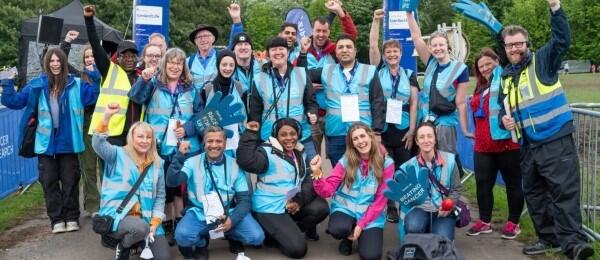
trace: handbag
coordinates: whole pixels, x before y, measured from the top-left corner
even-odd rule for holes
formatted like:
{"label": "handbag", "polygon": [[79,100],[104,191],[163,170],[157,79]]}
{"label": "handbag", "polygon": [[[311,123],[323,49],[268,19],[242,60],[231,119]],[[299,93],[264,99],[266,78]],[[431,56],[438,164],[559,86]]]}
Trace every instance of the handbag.
{"label": "handbag", "polygon": [[23,138],[19,146],[19,151],[18,155],[25,158],[32,158],[36,156],[35,151],[35,139],[36,131],[38,123],[37,116],[37,111],[32,114],[28,120],[27,126],[24,130]]}
{"label": "handbag", "polygon": [[[101,235],[106,235],[112,232],[112,227],[114,223],[114,217],[107,215],[101,215],[97,214],[99,215],[94,216],[92,220],[92,227],[94,232]],[[125,198],[120,204],[116,211],[117,215],[122,213],[125,207],[136,191],[145,177],[150,167],[146,167],[134,185],[128,193]]]}
{"label": "handbag", "polygon": [[453,113],[456,109],[456,104],[452,102],[448,101],[446,97],[442,96],[436,86],[437,82],[437,78],[439,73],[439,65],[435,71],[433,77],[430,89],[429,104],[429,110],[439,116],[446,115]]}
{"label": "handbag", "polygon": [[[455,208],[453,214],[457,217],[455,226],[461,228],[466,226],[470,223],[471,219],[470,211],[468,205],[461,200],[457,199],[455,204]],[[449,196],[449,190],[445,187],[433,176],[432,171],[429,171],[429,178],[437,187],[444,197]]]}

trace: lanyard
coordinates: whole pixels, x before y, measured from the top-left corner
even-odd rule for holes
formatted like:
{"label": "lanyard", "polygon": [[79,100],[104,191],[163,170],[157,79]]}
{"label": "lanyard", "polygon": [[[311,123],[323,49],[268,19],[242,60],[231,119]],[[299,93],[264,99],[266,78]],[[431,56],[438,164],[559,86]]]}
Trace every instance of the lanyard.
{"label": "lanyard", "polygon": [[[288,90],[287,101],[287,109],[285,117],[289,117],[290,97],[291,94],[289,76],[285,79],[282,85],[279,79],[272,70],[271,72],[272,82],[272,91],[275,96],[274,100],[270,107],[265,114],[263,121],[267,119],[275,109],[275,119],[277,120],[279,119],[278,102],[282,95],[285,91],[287,85]],[[277,85],[280,90],[277,94],[276,87],[276,83],[280,83]]]}
{"label": "lanyard", "polygon": [[398,91],[398,86],[400,81],[401,73],[400,68],[398,71],[398,75],[394,77],[390,70],[390,76],[392,84],[392,91],[391,98],[394,99],[395,99]]}
{"label": "lanyard", "polygon": [[345,88],[344,93],[349,94],[351,94],[350,88],[350,84],[353,80],[355,75],[358,64],[358,63],[356,60],[353,67],[350,71],[350,75],[351,75],[349,79],[348,80],[346,76],[344,73],[344,69],[341,65],[340,67],[340,71],[344,80],[345,84]]}
{"label": "lanyard", "polygon": [[[223,200],[214,177],[213,178],[212,164],[207,161],[209,160],[205,158],[204,164],[205,168],[208,172],[212,183],[215,190],[223,207],[225,216],[226,215],[228,215],[228,207],[226,208]],[[225,181],[225,185],[228,187],[227,178],[226,157],[223,157],[223,162]],[[229,196],[229,192],[230,191],[226,190],[227,199],[228,203],[230,199]]]}
{"label": "lanyard", "polygon": [[172,118],[175,112],[176,109],[179,116],[180,118],[182,115],[181,109],[178,103],[178,99],[180,92],[180,90],[179,86],[177,86],[174,93],[170,93],[171,100],[173,105],[173,108],[170,117]]}

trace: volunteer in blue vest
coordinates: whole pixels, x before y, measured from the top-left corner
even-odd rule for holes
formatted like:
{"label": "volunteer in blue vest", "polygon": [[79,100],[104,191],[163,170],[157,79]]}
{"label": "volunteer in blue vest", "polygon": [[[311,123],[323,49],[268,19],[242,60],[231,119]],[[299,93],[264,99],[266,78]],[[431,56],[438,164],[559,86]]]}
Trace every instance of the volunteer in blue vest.
{"label": "volunteer in blue vest", "polygon": [[386,180],[392,178],[394,173],[394,163],[392,159],[385,155],[384,150],[376,139],[375,132],[363,123],[356,123],[351,126],[346,137],[346,150],[343,156],[336,165],[329,176],[324,179],[321,167],[321,158],[317,157],[310,161],[310,165],[315,192],[323,199],[333,197],[327,232],[335,238],[341,240],[338,250],[343,255],[347,256],[351,254],[353,241],[358,241],[358,251],[361,259],[381,259],[383,243],[383,230],[385,223],[385,210],[387,199],[382,192],[387,188]]}
{"label": "volunteer in blue vest", "polygon": [[[384,9],[379,9],[374,11],[369,40],[369,55],[371,65],[378,66],[378,76],[381,83],[386,101],[386,123],[382,136],[382,141],[388,153],[394,161],[394,165],[399,166],[408,160],[412,157],[412,147],[417,118],[417,111],[419,87],[415,73],[411,70],[400,66],[402,51],[402,47],[399,41],[393,39],[385,41],[382,46],[383,54],[380,52],[379,45],[380,26],[384,15]],[[389,200],[387,210],[387,220],[392,223],[397,223],[399,219],[398,211],[396,204],[393,200]]]}
{"label": "volunteer in blue vest", "polygon": [[[97,179],[97,168],[98,158],[93,149],[86,149],[79,155],[79,159],[81,168],[81,183],[83,194],[83,203],[84,215],[91,216],[98,212],[100,200]],[[69,72],[80,76],[82,80],[90,81],[87,77],[85,70],[96,70],[94,58],[92,49],[90,45],[86,44],[83,49],[83,53],[81,61],[85,69],[82,71],[69,64]],[[71,43],[76,40],[79,35],[79,32],[75,30],[70,30],[65,37],[65,39],[61,42],[60,47],[68,58],[71,48]],[[84,108],[84,118],[83,129],[84,133],[88,132],[92,115],[95,107],[96,102],[94,102]],[[87,147],[91,147],[91,135],[84,134],[84,145]]]}
{"label": "volunteer in blue vest", "polygon": [[[218,67],[218,75],[210,82],[205,83],[200,93],[199,97],[202,104],[206,104],[210,103],[215,93],[220,92],[223,94],[220,101],[221,101],[230,94],[233,98],[232,104],[238,103],[245,107],[242,98],[244,91],[241,82],[234,79],[234,75],[236,68],[236,58],[234,53],[229,50],[223,50],[218,53],[216,63]],[[238,146],[239,134],[244,130],[243,121],[242,122],[229,125],[223,127],[232,131],[233,132],[233,136],[227,139],[225,150],[226,154],[234,158],[235,158],[235,152]],[[245,120],[246,114],[243,108],[236,112],[237,115],[241,115]],[[193,127],[186,130],[190,130],[195,132],[195,128]],[[189,135],[190,133],[185,132]]]}
{"label": "volunteer in blue vest", "polygon": [[[187,181],[188,198],[191,204],[187,209],[175,232],[175,237],[181,253],[185,259],[208,259],[208,239],[217,239],[224,236],[239,243],[260,246],[264,238],[264,234],[260,226],[250,213],[251,202],[244,170],[239,168],[234,158],[224,153],[226,140],[225,132],[218,126],[210,126],[203,132],[204,142],[204,153],[189,157],[190,143],[184,140],[179,147],[179,153],[175,156],[167,174],[167,185],[172,186],[177,186]],[[236,251],[231,253],[243,252],[243,246]]]}
{"label": "volunteer in blue vest", "polygon": [[9,109],[25,109],[19,127],[21,134],[19,140],[23,140],[23,134],[33,114],[37,117],[37,127],[35,133],[35,143],[34,152],[37,156],[39,169],[39,181],[42,185],[46,206],[47,214],[50,219],[53,233],[59,233],[79,230],[79,191],[80,169],[78,154],[84,151],[83,134],[83,119],[84,107],[94,103],[98,96],[100,76],[97,70],[85,72],[91,82],[85,81],[68,73],[68,61],[64,52],[58,48],[51,48],[46,53],[43,60],[43,73],[29,81],[19,92],[15,92],[14,85],[14,77],[1,81],[2,90],[1,103]]}
{"label": "volunteer in blue vest", "polygon": [[[95,127],[95,133],[92,139],[93,148],[106,165],[103,177],[101,196],[100,216],[111,216],[114,220],[110,236],[120,240],[116,248],[116,259],[129,259],[131,250],[139,247],[143,248],[147,238],[154,259],[171,259],[169,246],[161,222],[164,217],[165,195],[164,163],[157,153],[157,147],[152,127],[144,122],[138,122],[132,125],[127,136],[127,144],[121,147],[109,143],[107,132],[110,121],[121,109],[118,103],[109,103],[102,119]],[[120,213],[118,209],[139,178],[144,178]]]}
{"label": "volunteer in blue vest", "polygon": [[[322,109],[326,109],[325,122],[325,134],[327,141],[327,155],[334,167],[346,150],[345,139],[348,130],[353,122],[362,122],[369,126],[376,134],[376,140],[381,144],[381,136],[385,123],[385,104],[384,95],[380,81],[377,75],[376,67],[358,62],[356,55],[357,49],[354,41],[349,36],[343,35],[337,38],[335,52],[340,64],[328,64],[321,68],[310,70],[310,78],[314,83],[322,84],[322,91],[327,95],[325,104],[318,103]],[[306,44],[311,44],[306,42],[302,44],[304,52]],[[299,59],[307,57],[303,52]]]}
{"label": "volunteer in blue vest", "polygon": [[[184,139],[191,143],[191,152],[197,152],[201,149],[199,139],[195,136],[187,136],[178,127],[191,119],[195,112],[199,112],[203,107],[201,100],[192,84],[192,78],[185,60],[185,54],[180,48],[170,48],[165,55],[158,67],[149,67],[144,69],[129,93],[130,99],[137,104],[145,106],[146,121],[153,127],[159,154],[164,161],[166,170],[177,150],[177,142]],[[181,197],[181,187],[168,187],[166,191],[167,215],[165,219],[164,227],[171,244],[175,244],[171,236],[174,229],[175,221],[182,216],[179,209],[173,203],[176,196]]]}
{"label": "volunteer in blue vest", "polygon": [[233,77],[233,79],[237,81],[241,84],[243,93],[241,97],[244,103],[245,113],[249,115],[249,100],[252,95],[252,87],[254,79],[261,72],[261,64],[254,58],[253,51],[253,44],[249,35],[243,32],[241,32],[234,36],[232,43],[232,50],[235,54],[236,68]]}
{"label": "volunteer in blue vest", "polygon": [[329,209],[326,201],[316,196],[310,176],[308,160],[303,151],[303,147],[299,140],[302,132],[302,124],[291,118],[281,118],[274,123],[272,136],[265,142],[261,144],[258,124],[254,122],[247,122],[246,132],[242,134],[237,152],[237,161],[240,167],[248,172],[256,173],[257,179],[256,187],[252,196],[252,211],[265,232],[266,236],[265,244],[275,244],[285,256],[292,258],[303,258],[307,251],[307,240],[315,241],[320,239],[315,226],[327,217]]}
{"label": "volunteer in blue vest", "polygon": [[304,147],[304,154],[309,158],[316,156],[316,149],[311,136],[310,124],[315,124],[317,119],[316,115],[318,106],[315,99],[314,92],[311,82],[307,75],[305,68],[295,67],[288,61],[288,52],[287,43],[285,39],[278,37],[274,37],[267,41],[267,48],[269,60],[262,68],[261,73],[254,78],[253,94],[250,99],[248,122],[257,122],[260,126],[260,139],[267,140],[272,135],[273,123],[280,118],[293,118],[302,124],[302,133],[300,133],[300,141]]}
{"label": "volunteer in blue vest", "polygon": [[[461,183],[458,169],[455,161],[454,154],[438,150],[437,143],[436,126],[430,122],[424,122],[416,129],[415,143],[419,149],[418,155],[401,165],[400,168],[406,172],[411,172],[407,169],[413,166],[415,174],[428,174],[426,191],[427,197],[423,203],[409,208],[401,204],[401,218],[398,225],[400,240],[403,240],[405,234],[412,233],[431,233],[441,235],[446,237],[450,240],[454,239],[456,220],[456,216],[453,212],[454,209],[446,210],[442,207],[442,202],[446,199],[452,200],[454,206],[460,197]],[[444,192],[441,186],[448,191],[448,196],[443,196]],[[419,169],[425,169],[423,172]]]}
{"label": "volunteer in blue vest", "polygon": [[[543,254],[548,251],[556,251],[558,248],[571,259],[586,259],[594,254],[593,248],[587,244],[587,238],[582,228],[582,217],[580,209],[580,179],[579,160],[573,138],[575,127],[573,123],[573,115],[569,107],[564,90],[558,76],[558,71],[571,43],[569,23],[559,0],[547,0],[550,11],[550,39],[536,53],[530,50],[529,32],[521,26],[511,25],[503,27],[494,17],[486,6],[470,2],[461,2],[453,6],[460,12],[484,25],[497,35],[500,34],[499,42],[503,46],[509,63],[502,73],[502,92],[501,101],[507,99],[510,114],[501,113],[502,125],[506,130],[515,131],[521,145],[520,156],[520,170],[523,177],[523,188],[528,210],[539,240],[523,248],[523,253],[527,255]],[[474,16],[471,12],[483,14]]]}
{"label": "volunteer in blue vest", "polygon": [[[358,32],[349,13],[344,10],[340,1],[330,0],[325,3],[326,8],[329,12],[329,16],[325,17],[317,17],[313,22],[313,27],[310,46],[308,50],[307,61],[306,67],[310,69],[323,68],[325,64],[333,64],[337,63],[336,56],[336,46],[335,42],[331,40],[331,28],[334,16],[338,17],[342,33],[349,36],[354,42],[358,37]],[[324,117],[326,112],[324,108],[326,98],[324,93],[320,84],[313,83],[315,89],[317,101],[321,107],[318,111],[318,119],[317,124],[311,126],[311,131],[318,153],[321,154],[321,147],[325,134],[325,121]]]}
{"label": "volunteer in blue vest", "polygon": [[493,192],[499,170],[505,184],[508,207],[508,220],[501,231],[503,239],[514,239],[521,232],[519,224],[520,217],[524,204],[522,178],[518,163],[506,163],[519,161],[519,143],[511,141],[511,132],[501,128],[499,113],[504,109],[503,101],[500,100],[502,67],[499,56],[491,48],[483,48],[474,61],[473,70],[478,81],[470,104],[473,118],[475,122],[474,157],[478,211],[480,217],[467,232],[467,235],[474,236],[492,232],[491,218],[494,201]]}
{"label": "volunteer in blue vest", "polygon": [[142,111],[142,106],[130,101],[127,95],[133,84],[139,76],[135,68],[138,57],[138,53],[137,46],[131,41],[124,40],[118,44],[115,62],[111,61],[108,54],[100,44],[100,40],[96,31],[95,20],[96,7],[93,5],[86,5],[83,11],[88,38],[92,49],[97,68],[102,76],[100,94],[96,103],[96,107],[93,113],[88,134],[93,134],[93,127],[102,120],[104,111],[108,103],[118,102],[122,109],[113,118],[109,127],[109,136],[108,141],[112,144],[123,146],[125,144],[127,132],[131,125],[141,119]]}
{"label": "volunteer in blue vest", "polygon": [[[189,34],[189,40],[197,47],[197,51],[187,58],[186,62],[191,72],[194,82],[194,87],[200,90],[205,82],[211,81],[217,75],[216,64],[217,51],[213,46],[218,39],[219,35],[217,28],[213,26],[202,24],[198,24],[196,29]],[[227,7],[229,13],[233,20],[231,31],[227,47],[230,48],[231,40],[234,36],[243,31],[243,27],[240,16],[240,7],[237,3],[233,3]]]}
{"label": "volunteer in blue vest", "polygon": [[[419,115],[422,122],[433,122],[436,127],[438,142],[438,149],[456,154],[457,150],[456,141],[456,126],[459,122],[464,135],[473,138],[473,134],[468,132],[467,127],[466,93],[469,79],[467,66],[461,62],[451,59],[449,41],[447,35],[441,32],[435,32],[431,34],[428,44],[423,40],[420,29],[414,17],[412,12],[407,12],[407,18],[412,40],[421,60],[427,66],[423,84],[423,88],[419,95]],[[441,101],[433,103],[431,97],[435,95],[437,98],[433,100],[437,101]],[[432,91],[432,86],[435,86],[435,92]]]}

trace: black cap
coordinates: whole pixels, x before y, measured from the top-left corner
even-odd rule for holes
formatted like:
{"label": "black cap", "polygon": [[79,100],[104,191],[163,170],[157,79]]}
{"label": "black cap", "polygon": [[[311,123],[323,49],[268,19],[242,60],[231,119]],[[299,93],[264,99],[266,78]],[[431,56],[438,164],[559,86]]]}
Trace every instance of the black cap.
{"label": "black cap", "polygon": [[215,27],[207,25],[202,24],[198,24],[196,29],[190,33],[189,38],[190,41],[195,44],[195,40],[196,36],[197,33],[203,30],[206,30],[210,32],[215,38],[215,42],[217,41],[218,37],[218,31]]}
{"label": "black cap", "polygon": [[287,42],[284,38],[280,37],[273,37],[267,41],[266,47],[267,51],[272,48],[277,47],[283,47],[288,48],[288,46]]}
{"label": "black cap", "polygon": [[135,43],[131,41],[127,40],[123,40],[118,44],[117,51],[118,54],[121,54],[126,51],[131,51],[137,54],[139,53],[137,49],[137,47]]}
{"label": "black cap", "polygon": [[252,41],[249,35],[244,32],[237,33],[234,38],[231,46],[232,51],[238,43],[246,42],[250,44],[252,48]]}

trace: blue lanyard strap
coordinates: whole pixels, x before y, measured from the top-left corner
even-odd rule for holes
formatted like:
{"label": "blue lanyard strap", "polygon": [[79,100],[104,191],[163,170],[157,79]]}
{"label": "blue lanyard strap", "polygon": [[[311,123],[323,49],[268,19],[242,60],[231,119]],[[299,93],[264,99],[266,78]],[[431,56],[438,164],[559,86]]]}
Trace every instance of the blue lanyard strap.
{"label": "blue lanyard strap", "polygon": [[392,91],[391,98],[394,99],[396,98],[398,90],[398,86],[400,81],[401,76],[401,72],[399,68],[398,73],[398,75],[394,77],[390,70],[390,76],[392,84]]}
{"label": "blue lanyard strap", "polygon": [[356,73],[356,70],[358,66],[358,62],[356,60],[353,67],[350,71],[350,78],[348,79],[344,73],[344,69],[343,66],[340,65],[340,73],[341,73],[345,83],[345,88],[344,93],[349,94],[351,94],[352,93],[350,89],[350,84],[353,80]]}
{"label": "blue lanyard strap", "polygon": [[178,103],[178,99],[180,92],[181,94],[180,88],[181,87],[177,86],[174,93],[171,93],[171,100],[173,105],[173,109],[170,117],[174,117],[173,116],[176,110],[179,116],[181,117],[182,115],[181,109]]}

